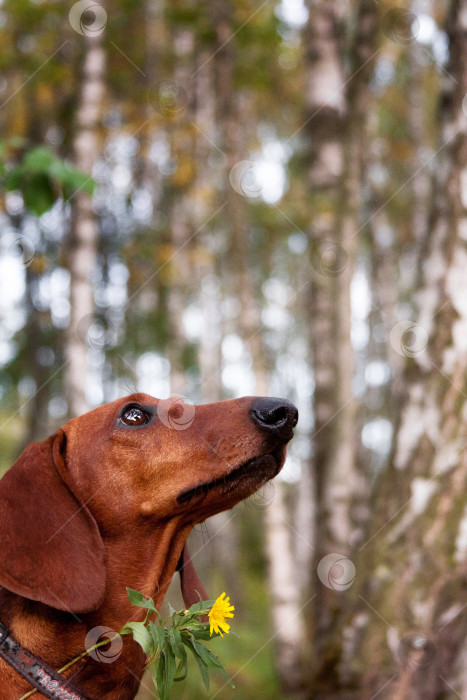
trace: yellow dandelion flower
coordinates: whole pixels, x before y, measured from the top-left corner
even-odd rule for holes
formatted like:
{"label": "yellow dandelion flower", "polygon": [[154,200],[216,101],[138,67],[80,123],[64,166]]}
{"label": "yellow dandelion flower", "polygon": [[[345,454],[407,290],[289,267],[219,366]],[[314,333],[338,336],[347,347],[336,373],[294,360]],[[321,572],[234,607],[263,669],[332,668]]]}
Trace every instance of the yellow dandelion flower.
{"label": "yellow dandelion flower", "polygon": [[230,625],[224,621],[227,618],[233,618],[233,613],[232,612],[235,608],[230,605],[230,598],[226,597],[224,600],[225,592],[223,592],[215,601],[208,615],[210,626],[210,635],[212,636],[213,630],[223,636],[221,629],[228,634],[229,633]]}

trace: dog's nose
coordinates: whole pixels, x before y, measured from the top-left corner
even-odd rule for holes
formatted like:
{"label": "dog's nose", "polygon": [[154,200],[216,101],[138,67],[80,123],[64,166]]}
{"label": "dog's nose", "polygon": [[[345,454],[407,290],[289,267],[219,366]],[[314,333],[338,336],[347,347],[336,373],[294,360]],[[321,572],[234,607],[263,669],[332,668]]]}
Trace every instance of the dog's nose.
{"label": "dog's nose", "polygon": [[252,404],[249,414],[251,418],[261,429],[273,433],[283,440],[290,440],[293,436],[293,429],[296,425],[298,420],[298,410],[292,403],[284,399],[272,398],[258,398]]}

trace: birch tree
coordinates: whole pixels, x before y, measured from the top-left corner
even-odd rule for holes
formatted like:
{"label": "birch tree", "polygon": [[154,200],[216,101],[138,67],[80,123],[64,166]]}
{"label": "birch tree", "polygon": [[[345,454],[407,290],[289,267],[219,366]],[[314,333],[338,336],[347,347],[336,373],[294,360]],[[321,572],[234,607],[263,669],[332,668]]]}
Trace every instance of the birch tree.
{"label": "birch tree", "polygon": [[[68,265],[70,276],[70,318],[65,345],[66,371],[65,375],[67,400],[70,414],[74,416],[84,413],[89,407],[86,396],[86,381],[88,366],[88,351],[92,336],[94,305],[92,275],[96,265],[98,227],[92,204],[92,198],[81,191],[77,191],[71,200],[71,230],[66,244]],[[102,34],[105,23],[105,12],[102,6],[103,13],[94,16],[95,27],[83,24],[83,18],[80,14],[74,21],[81,31],[84,48],[83,62],[79,100],[76,116],[75,134],[73,146],[75,166],[82,172],[92,177],[92,170],[100,151],[99,127],[105,93],[106,54],[102,45]]]}
{"label": "birch tree", "polygon": [[[240,303],[237,326],[251,359],[255,378],[255,394],[269,395],[269,363],[262,330],[258,268],[255,269],[249,234],[248,195],[252,194],[253,163],[248,157],[247,144],[252,141],[248,130],[248,106],[244,101],[240,111],[238,105],[242,98],[236,94],[235,76],[236,46],[233,25],[234,6],[227,0],[217,0],[213,8],[217,42],[217,48],[214,59],[215,65],[218,132],[225,157],[224,194],[226,204],[223,214],[230,241],[228,262],[224,264],[229,285]],[[291,537],[281,484],[279,480],[275,485],[275,496],[264,511],[265,534],[268,563],[268,585],[272,601],[275,656],[279,676],[283,689],[293,697],[300,693],[303,676],[301,666],[301,650],[303,643],[303,631],[299,609],[299,592],[292,552]]]}
{"label": "birch tree", "polygon": [[467,318],[465,272],[467,261],[463,233],[466,223],[466,191],[467,119],[463,105],[467,88],[466,21],[466,3],[455,0],[449,3],[446,22],[450,56],[443,78],[440,100],[440,136],[432,185],[431,207],[426,220],[427,249],[420,261],[421,287],[416,296],[418,316],[413,322],[399,320],[390,333],[389,342],[406,363],[402,406],[390,462],[378,485],[373,503],[375,517],[366,539],[358,549],[357,570],[362,580],[347,633],[355,645],[351,659],[343,661],[349,675],[369,695],[400,700],[465,697],[467,692],[465,632],[467,628],[465,582],[467,556],[465,495],[467,476],[465,454],[466,382],[467,360],[465,333]]}
{"label": "birch tree", "polygon": [[[363,146],[369,99],[369,82],[375,58],[378,29],[378,13],[376,4],[362,0],[358,5],[354,31],[348,37],[343,29],[350,27],[350,6],[334,2],[308,2],[309,14],[304,36],[307,83],[305,125],[309,150],[307,162],[311,210],[309,237],[311,262],[309,293],[310,343],[315,385],[313,401],[314,412],[313,455],[310,466],[315,486],[316,522],[311,545],[314,549],[314,571],[327,566],[327,557],[335,555],[348,556],[355,527],[352,506],[361,488],[356,463],[356,409],[352,383],[354,374],[354,355],[351,339],[350,288],[355,265],[358,238]],[[334,671],[340,652],[333,634],[338,604],[326,586],[317,585],[314,576],[311,581],[309,627],[312,683],[327,685]],[[346,45],[350,61],[343,63]]]}

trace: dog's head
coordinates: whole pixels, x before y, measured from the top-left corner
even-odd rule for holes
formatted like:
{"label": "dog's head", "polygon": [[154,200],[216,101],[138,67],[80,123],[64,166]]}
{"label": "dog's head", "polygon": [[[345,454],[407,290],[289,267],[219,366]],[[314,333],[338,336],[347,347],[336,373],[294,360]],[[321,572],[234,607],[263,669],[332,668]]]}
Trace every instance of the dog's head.
{"label": "dog's head", "polygon": [[[130,528],[137,534],[137,528],[175,519],[183,526],[193,525],[249,496],[280,471],[285,459],[286,447],[297,421],[297,410],[290,402],[279,399],[250,397],[197,406],[178,399],[158,400],[145,394],[135,394],[102,406],[72,420],[46,441],[30,445],[0,482],[1,520],[0,583],[13,592],[62,610],[85,611],[95,609],[105,591],[105,537],[114,538]],[[92,578],[93,586],[79,584]]]}
{"label": "dog's head", "polygon": [[145,394],[135,394],[98,408],[65,424],[59,437],[62,458],[59,472],[79,500],[86,503],[100,526],[110,530],[129,524],[140,518],[155,519],[179,517],[194,523],[234,505],[249,496],[280,471],[284,463],[287,443],[292,438],[298,410],[286,400],[250,397],[197,406],[179,399],[157,400]]}

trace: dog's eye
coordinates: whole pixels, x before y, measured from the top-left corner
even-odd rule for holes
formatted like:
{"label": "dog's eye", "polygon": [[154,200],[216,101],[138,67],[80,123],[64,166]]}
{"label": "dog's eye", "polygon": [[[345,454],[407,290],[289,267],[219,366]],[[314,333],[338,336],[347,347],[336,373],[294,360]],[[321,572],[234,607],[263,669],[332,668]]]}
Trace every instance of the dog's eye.
{"label": "dog's eye", "polygon": [[130,406],[124,409],[120,417],[122,422],[126,425],[131,426],[140,426],[145,424],[149,422],[150,418],[147,412],[140,407],[136,406]]}

